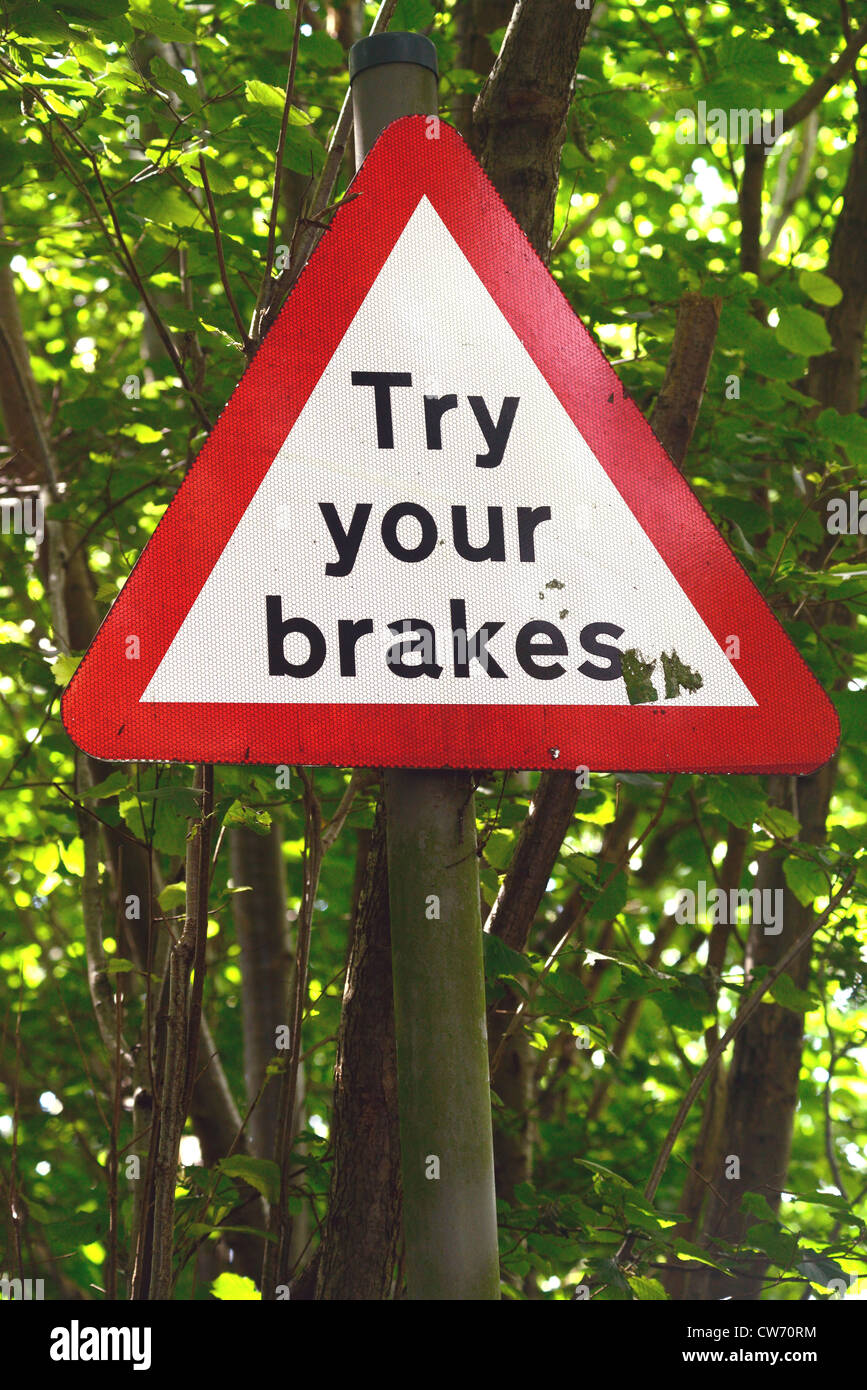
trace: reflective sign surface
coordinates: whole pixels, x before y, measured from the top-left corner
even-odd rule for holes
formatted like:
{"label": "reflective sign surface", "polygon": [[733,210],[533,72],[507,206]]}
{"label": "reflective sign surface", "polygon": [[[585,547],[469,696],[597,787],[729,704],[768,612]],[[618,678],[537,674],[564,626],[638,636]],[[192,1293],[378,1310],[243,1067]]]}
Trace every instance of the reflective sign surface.
{"label": "reflective sign surface", "polygon": [[63,699],[63,719],[74,742],[100,758],[223,762],[714,771],[810,771],[832,755],[839,731],[833,708],[458,136],[451,128],[416,116],[397,122],[378,140],[340,209],[109,614]]}

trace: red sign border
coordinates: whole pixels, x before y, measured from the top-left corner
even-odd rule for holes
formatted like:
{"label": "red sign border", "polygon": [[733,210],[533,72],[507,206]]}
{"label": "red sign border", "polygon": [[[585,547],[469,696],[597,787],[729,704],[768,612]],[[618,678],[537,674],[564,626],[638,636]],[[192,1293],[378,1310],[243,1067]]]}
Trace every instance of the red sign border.
{"label": "red sign border", "polygon": [[[545,768],[673,772],[811,772],[831,758],[840,736],[836,710],[661,445],[457,132],[442,120],[435,128],[422,116],[401,118],[381,134],[274,324],[223,411],[62,697],[62,720],[73,742],[94,757],[111,760],[359,766]],[[141,704],[142,693],[422,196],[426,196],[723,650],[731,634],[739,639],[738,673],[756,700],[756,707],[476,705]],[[139,658],[127,656],[132,635],[139,637]],[[244,491],[238,487],[239,459],[243,461]]]}

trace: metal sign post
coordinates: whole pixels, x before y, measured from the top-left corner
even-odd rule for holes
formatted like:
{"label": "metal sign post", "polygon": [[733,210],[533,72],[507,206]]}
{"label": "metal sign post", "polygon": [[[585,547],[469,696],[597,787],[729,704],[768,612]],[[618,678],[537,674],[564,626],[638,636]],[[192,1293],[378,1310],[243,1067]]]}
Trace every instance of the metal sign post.
{"label": "metal sign post", "polygon": [[[472,778],[467,772],[387,770],[385,780],[389,886],[400,1120],[406,1279],[412,1300],[498,1300],[500,1293],[482,944]],[[421,35],[392,33],[363,39],[349,53],[357,166],[388,122],[409,114],[437,116],[437,62],[435,46]]]}

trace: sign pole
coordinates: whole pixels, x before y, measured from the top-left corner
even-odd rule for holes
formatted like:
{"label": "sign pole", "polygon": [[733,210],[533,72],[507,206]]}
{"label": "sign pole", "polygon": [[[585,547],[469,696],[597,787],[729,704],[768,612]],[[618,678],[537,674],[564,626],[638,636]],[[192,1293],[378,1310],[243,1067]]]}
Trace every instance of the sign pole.
{"label": "sign pole", "polygon": [[[499,1300],[500,1293],[482,943],[473,784],[466,772],[389,769],[384,774],[402,1169],[405,1270],[410,1300]],[[414,114],[437,117],[437,62],[435,46],[421,34],[386,33],[361,40],[350,50],[356,165],[360,164],[378,135],[392,119]]]}

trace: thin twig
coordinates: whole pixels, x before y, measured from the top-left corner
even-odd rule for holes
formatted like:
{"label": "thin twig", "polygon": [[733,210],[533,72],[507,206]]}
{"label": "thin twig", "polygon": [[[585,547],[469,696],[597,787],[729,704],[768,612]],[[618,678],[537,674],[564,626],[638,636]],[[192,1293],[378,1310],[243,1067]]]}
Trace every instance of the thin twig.
{"label": "thin twig", "polygon": [[187,859],[187,927],[192,926],[195,939],[193,966],[194,972],[187,1030],[187,1070],[183,1107],[182,1124],[190,1105],[195,1081],[203,996],[207,940],[208,894],[210,879],[210,861],[209,852],[214,790],[214,774],[212,765],[207,764],[197,767],[195,789],[201,792],[201,818],[195,826]]}
{"label": "thin twig", "polygon": [[588,900],[556,944],[533,983],[526,1000],[521,1002],[515,1010],[502,1036],[490,1066],[490,1077],[495,1077],[506,1044],[517,1025],[522,1015],[531,1004],[555,961],[576,930],[583,922],[592,905],[629,861],[659,822],[669,798],[675,775],[671,774],[667,779],[658,808],[640,836],[632,845],[628,844],[606,878],[595,898]]}
{"label": "thin twig", "polygon": [[222,238],[204,156],[199,155],[198,165],[207,204],[210,224],[213,232],[220,277],[232,315],[239,333],[245,354],[250,355],[252,350],[250,341],[232,291],[224,256]]}
{"label": "thin twig", "polygon": [[860,27],[848,40],[842,52],[823,74],[807,87],[795,101],[784,111],[782,123],[784,134],[802,121],[822,102],[829,91],[855,64],[861,50],[867,43],[867,20]]}
{"label": "thin twig", "polygon": [[258,318],[259,314],[270,296],[271,282],[275,251],[277,218],[279,209],[286,137],[294,96],[295,78],[303,8],[300,0],[296,0],[296,10],[291,52],[282,115],[280,132],[275,159],[265,268],[254,315],[254,323]]}
{"label": "thin twig", "polygon": [[264,1301],[276,1300],[278,1285],[288,1283],[292,1220],[288,1209],[293,1125],[301,1049],[301,1035],[307,989],[307,973],[312,922],[322,860],[321,811],[311,780],[302,767],[299,771],[305,787],[306,826],[303,865],[304,878],[302,899],[298,922],[290,1059],[281,1079],[278,1126],[275,1155],[280,1171],[280,1190],[278,1203],[270,1210],[270,1230],[277,1235],[277,1242],[266,1243],[261,1290]]}
{"label": "thin twig", "polygon": [[334,815],[322,832],[321,845],[323,855],[331,849],[337,840],[358,792],[369,786],[379,778],[379,773],[375,771],[355,769],[352,775]]}

